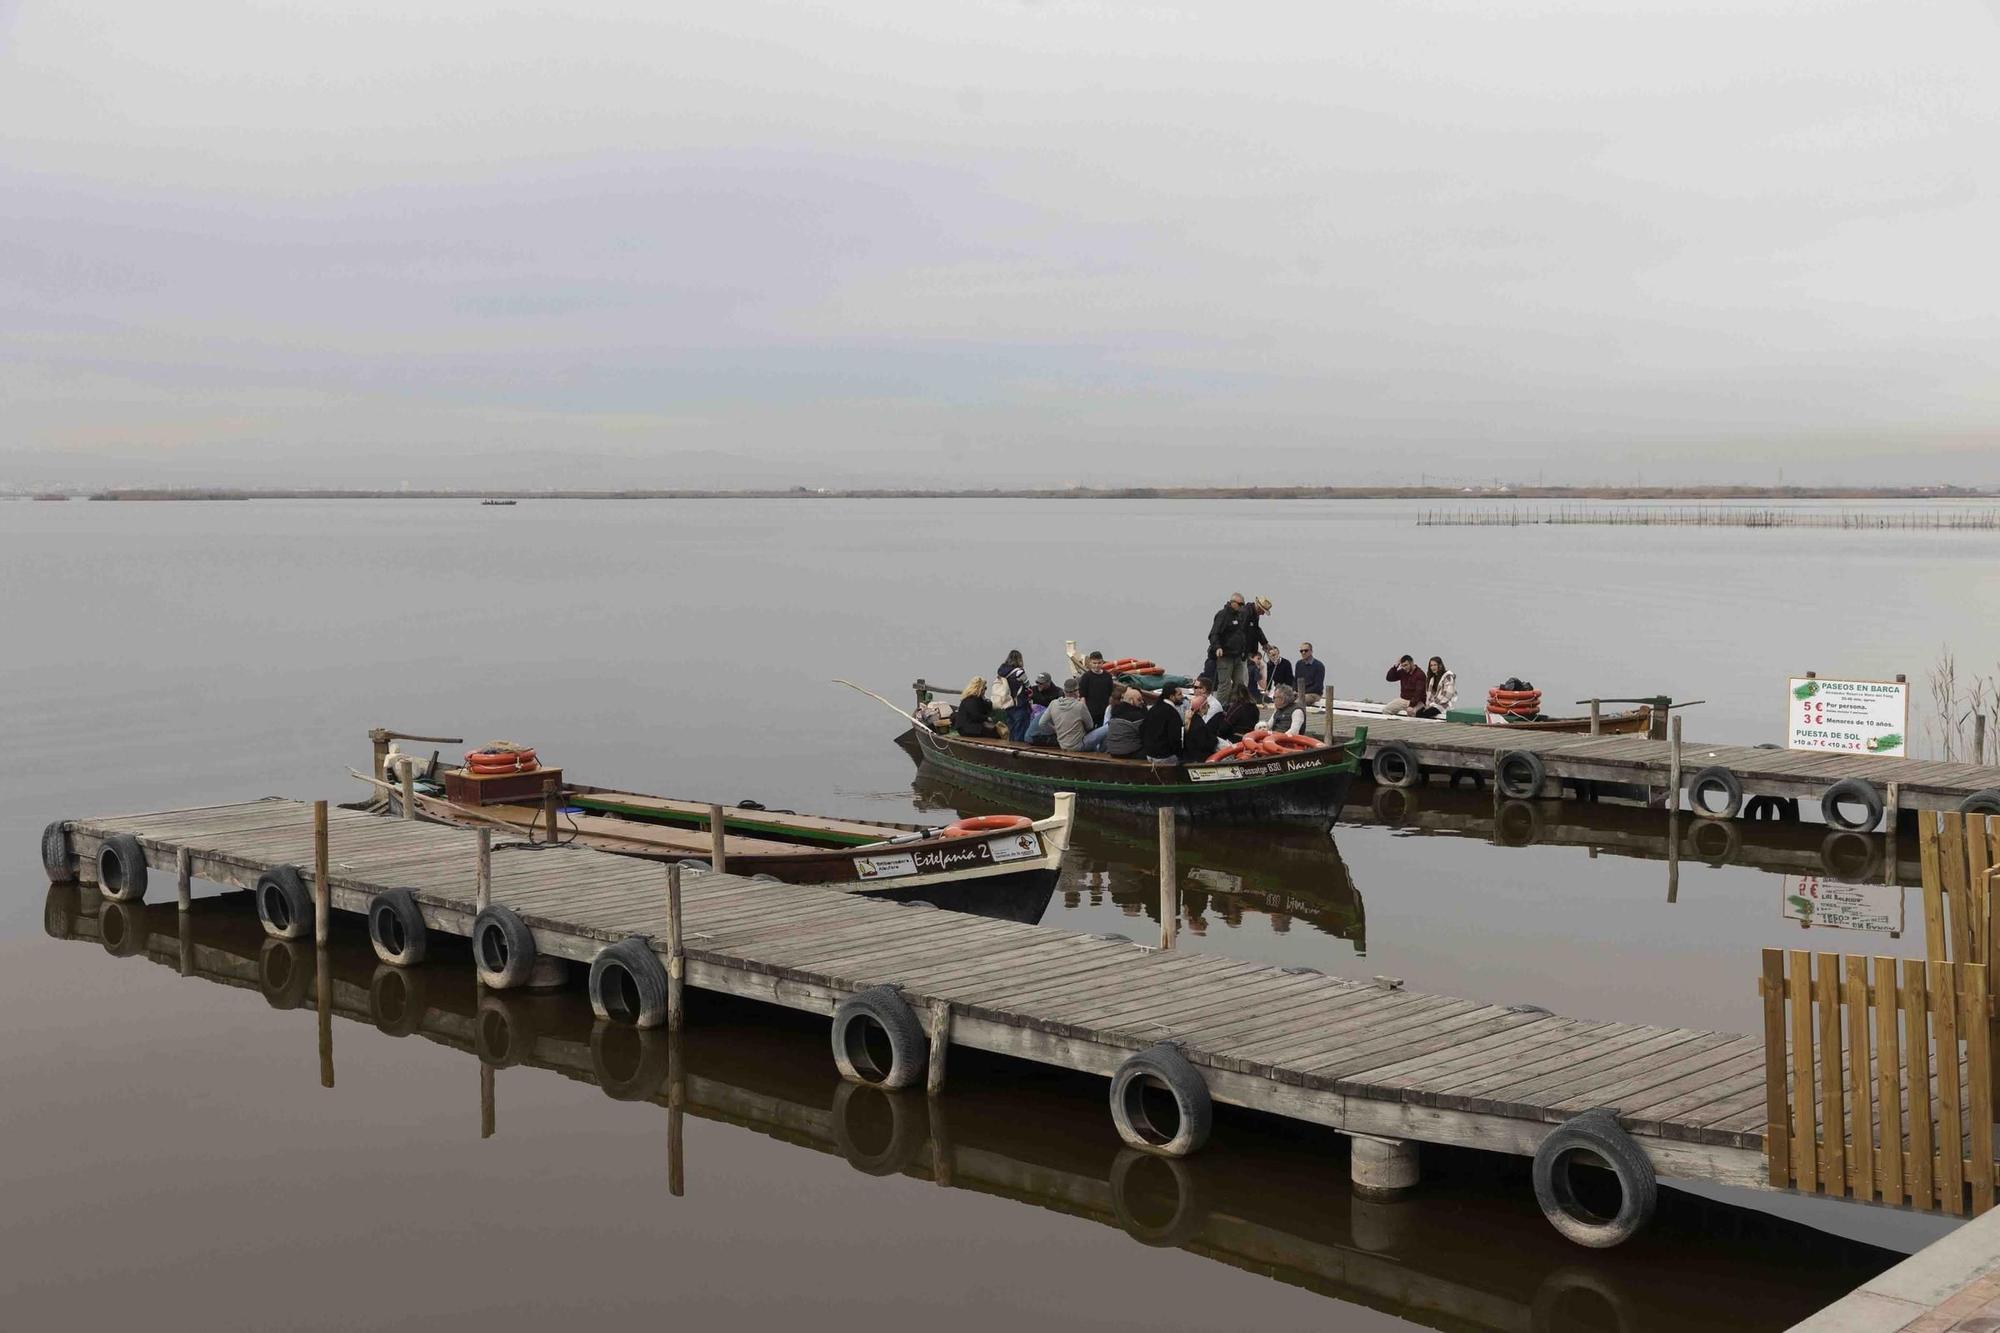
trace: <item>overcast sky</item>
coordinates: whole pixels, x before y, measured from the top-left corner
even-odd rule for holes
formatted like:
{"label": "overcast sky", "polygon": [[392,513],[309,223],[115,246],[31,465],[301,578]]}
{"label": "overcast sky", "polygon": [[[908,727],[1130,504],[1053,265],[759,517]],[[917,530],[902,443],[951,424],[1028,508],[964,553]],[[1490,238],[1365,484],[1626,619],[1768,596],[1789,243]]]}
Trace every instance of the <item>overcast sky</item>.
{"label": "overcast sky", "polygon": [[2000,8],[1991,2],[1411,0],[1347,4],[900,0],[689,5],[595,1],[0,3],[0,482],[561,485],[1465,480],[2000,481]]}

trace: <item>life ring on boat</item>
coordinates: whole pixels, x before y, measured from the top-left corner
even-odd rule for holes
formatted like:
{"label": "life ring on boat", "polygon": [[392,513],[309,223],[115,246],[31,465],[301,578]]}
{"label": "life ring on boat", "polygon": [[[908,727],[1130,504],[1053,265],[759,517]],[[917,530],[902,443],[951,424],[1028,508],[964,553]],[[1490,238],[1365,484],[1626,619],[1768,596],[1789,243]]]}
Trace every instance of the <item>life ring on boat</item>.
{"label": "life ring on boat", "polygon": [[1246,747],[1244,743],[1238,742],[1224,747],[1211,754],[1206,762],[1222,762],[1239,758],[1245,751]]}
{"label": "life ring on boat", "polygon": [[1269,738],[1270,742],[1290,750],[1303,750],[1320,748],[1321,742],[1316,738],[1302,734],[1275,732]]}
{"label": "life ring on boat", "polygon": [[534,770],[540,767],[534,750],[518,752],[473,752],[465,755],[465,766],[474,774],[501,774]]}
{"label": "life ring on boat", "polygon": [[997,832],[1011,831],[1031,828],[1033,820],[1020,815],[988,815],[963,818],[947,825],[939,835],[946,838],[968,837]]}
{"label": "life ring on boat", "polygon": [[1536,689],[1514,690],[1496,688],[1489,689],[1488,700],[1515,701],[1526,702],[1530,701],[1539,702],[1542,692]]}

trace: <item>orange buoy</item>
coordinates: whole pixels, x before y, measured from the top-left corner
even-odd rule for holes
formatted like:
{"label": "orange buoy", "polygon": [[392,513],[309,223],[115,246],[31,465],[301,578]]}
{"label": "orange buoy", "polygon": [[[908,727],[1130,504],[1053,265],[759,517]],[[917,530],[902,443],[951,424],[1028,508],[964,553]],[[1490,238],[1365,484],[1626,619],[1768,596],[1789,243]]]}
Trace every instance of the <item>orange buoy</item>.
{"label": "orange buoy", "polygon": [[962,818],[943,828],[939,836],[946,838],[972,837],[990,833],[1027,829],[1032,827],[1033,820],[1021,815],[987,815]]}

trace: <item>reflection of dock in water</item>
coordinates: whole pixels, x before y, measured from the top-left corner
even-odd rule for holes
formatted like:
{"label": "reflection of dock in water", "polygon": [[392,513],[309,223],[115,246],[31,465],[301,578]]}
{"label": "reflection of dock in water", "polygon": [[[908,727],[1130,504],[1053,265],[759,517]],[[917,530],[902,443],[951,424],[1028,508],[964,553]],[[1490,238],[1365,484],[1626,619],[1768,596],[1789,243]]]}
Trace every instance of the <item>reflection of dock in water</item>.
{"label": "reflection of dock in water", "polygon": [[[1893,883],[1909,886],[1922,883],[1915,837],[1892,840],[1884,834],[1844,831],[1793,821],[1712,820],[1625,805],[1543,801],[1495,801],[1489,793],[1433,787],[1407,790],[1363,786],[1350,795],[1338,818],[1341,824],[1385,827],[1411,834],[1466,838],[1508,847],[1567,846],[1610,855],[1663,862],[1675,859],[1717,867],[1740,866],[1776,874],[1814,876],[1846,882],[1884,882],[1892,868],[1886,860],[1894,841]],[[1679,841],[1670,847],[1670,827]]]}
{"label": "reflection of dock in water", "polygon": [[[414,1035],[474,1056],[490,1069],[540,1068],[600,1087],[611,1098],[667,1107],[667,1189],[683,1193],[679,1116],[690,1114],[844,1159],[868,1175],[900,1175],[1009,1199],[1122,1229],[1143,1244],[1173,1248],[1435,1328],[1459,1330],[1784,1328],[1883,1268],[1893,1255],[1765,1216],[1667,1192],[1654,1227],[1618,1252],[1580,1251],[1549,1230],[1517,1181],[1521,1163],[1473,1156],[1406,1201],[1376,1204],[1351,1194],[1341,1138],[1268,1119],[1191,1160],[1164,1160],[1121,1149],[1092,1098],[1076,1096],[1063,1076],[995,1060],[983,1068],[955,1055],[952,1092],[936,1100],[841,1082],[828,1067],[824,1033],[809,1022],[774,1027],[768,1011],[738,1022],[731,1003],[703,993],[699,1018],[680,1036],[594,1021],[577,995],[479,991],[462,957],[406,971],[379,965],[362,942],[338,937],[328,956],[331,1013],[397,1037]],[[244,894],[199,900],[189,912],[101,903],[93,890],[52,887],[44,921],[55,938],[96,941],[115,956],[143,956],[193,977],[258,992],[275,1008],[312,1008],[318,1000],[312,947],[264,937]],[[1481,1169],[1509,1176],[1508,1189],[1478,1188]],[[496,1107],[481,1107],[486,1133],[496,1128]]]}
{"label": "reflection of dock in water", "polygon": [[[1287,933],[1296,921],[1352,944],[1358,956],[1367,953],[1364,903],[1337,846],[1324,830],[1298,825],[1239,826],[1204,824],[1178,830],[1175,853],[1181,876],[1182,928],[1196,936],[1206,935],[1211,916],[1234,928],[1248,911],[1267,918],[1274,933]],[[1076,823],[1058,889],[1066,908],[1109,901],[1131,916],[1160,924],[1157,828],[1152,815],[1107,807]],[[921,770],[911,784],[919,808],[972,814],[1009,812],[1021,806],[1021,795],[967,787]]]}

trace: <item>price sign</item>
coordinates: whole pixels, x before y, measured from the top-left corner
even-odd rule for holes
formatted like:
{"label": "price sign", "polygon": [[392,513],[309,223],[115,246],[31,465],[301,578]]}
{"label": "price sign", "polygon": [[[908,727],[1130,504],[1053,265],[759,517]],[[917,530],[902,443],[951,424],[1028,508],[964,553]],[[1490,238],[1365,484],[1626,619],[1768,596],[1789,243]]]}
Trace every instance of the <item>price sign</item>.
{"label": "price sign", "polygon": [[1894,885],[1838,883],[1817,878],[1784,876],[1782,882],[1781,916],[1804,925],[1899,935],[1904,927],[1904,896],[1902,888]]}
{"label": "price sign", "polygon": [[1789,680],[1788,715],[1788,748],[1901,757],[1906,754],[1908,723],[1908,685],[1904,682],[1858,681],[1799,676]]}

